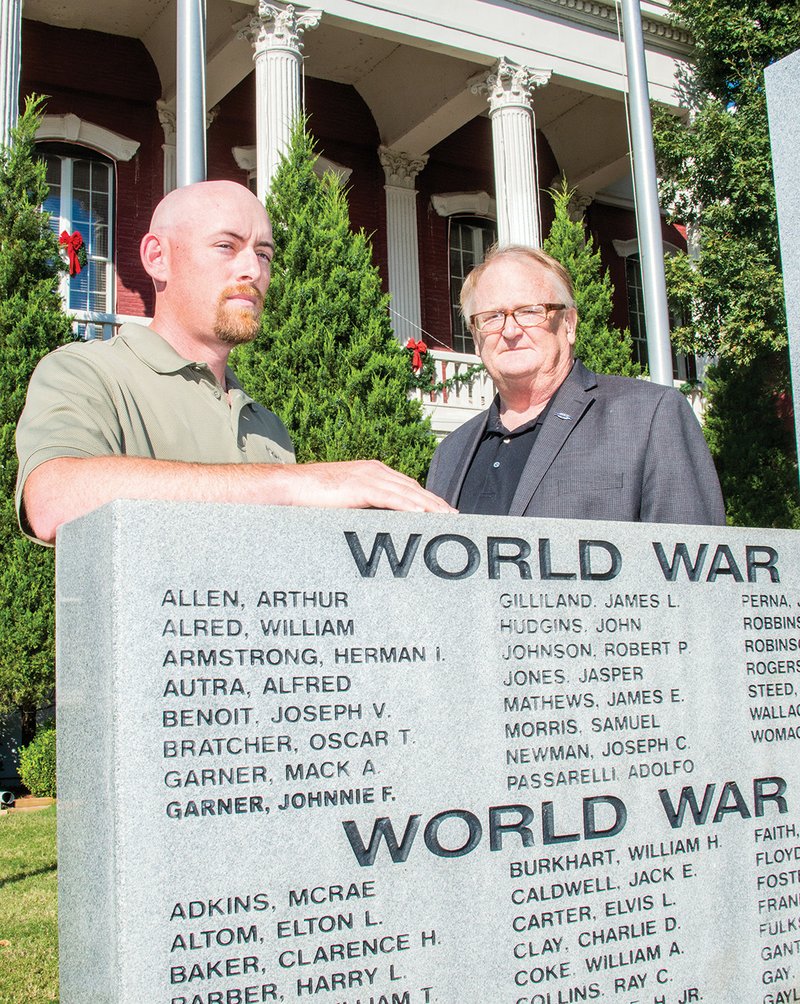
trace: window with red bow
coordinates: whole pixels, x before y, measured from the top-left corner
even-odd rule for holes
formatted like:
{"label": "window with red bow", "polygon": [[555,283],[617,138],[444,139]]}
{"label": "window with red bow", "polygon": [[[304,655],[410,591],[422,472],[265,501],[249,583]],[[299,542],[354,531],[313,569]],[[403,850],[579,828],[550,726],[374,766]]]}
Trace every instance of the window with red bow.
{"label": "window with red bow", "polygon": [[101,155],[89,150],[64,144],[41,144],[39,151],[46,163],[46,176],[50,191],[43,207],[50,213],[50,225],[59,238],[70,271],[64,280],[63,291],[66,307],[72,311],[107,313],[113,312],[113,260],[112,255],[113,163]]}

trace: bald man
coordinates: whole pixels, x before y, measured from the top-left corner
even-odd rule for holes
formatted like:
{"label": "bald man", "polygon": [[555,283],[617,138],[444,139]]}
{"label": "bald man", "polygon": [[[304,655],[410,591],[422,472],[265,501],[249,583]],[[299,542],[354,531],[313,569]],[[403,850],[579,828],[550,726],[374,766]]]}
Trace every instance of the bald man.
{"label": "bald man", "polygon": [[141,260],[155,287],[156,303],[151,327],[125,323],[113,340],[66,345],[44,358],[34,372],[16,434],[19,463],[17,506],[22,530],[43,543],[53,543],[58,526],[117,498],[359,508],[370,507],[412,511],[452,511],[450,506],[409,478],[376,461],[295,465],[291,440],[279,419],[247,396],[226,364],[232,347],[256,337],[274,249],[270,221],[263,206],[246,188],[233,182],[215,181],[188,186],[169,193],[156,209],[140,248]]}

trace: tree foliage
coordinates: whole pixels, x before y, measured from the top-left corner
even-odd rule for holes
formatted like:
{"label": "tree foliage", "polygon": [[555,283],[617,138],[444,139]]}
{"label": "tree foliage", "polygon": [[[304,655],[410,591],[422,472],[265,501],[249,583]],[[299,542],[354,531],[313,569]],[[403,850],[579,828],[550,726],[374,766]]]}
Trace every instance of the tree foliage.
{"label": "tree foliage", "polygon": [[[673,219],[685,222],[697,244],[697,255],[676,254],[666,262],[670,298],[682,306],[689,323],[672,333],[678,350],[717,356],[720,364],[711,375],[707,427],[732,522],[791,525],[797,514],[796,463],[793,457],[793,438],[781,415],[781,395],[788,385],[787,335],[763,71],[767,65],[800,47],[800,7],[795,0],[672,0],[672,10],[677,20],[690,30],[694,43],[694,70],[683,77],[684,100],[691,112],[685,121],[657,108],[654,113],[654,129],[663,203],[670,206]],[[747,448],[742,450],[741,434],[747,434]]]}
{"label": "tree foliage", "polygon": [[419,480],[425,475],[436,442],[418,402],[408,399],[410,359],[393,335],[388,314],[388,297],[383,294],[366,235],[351,232],[346,196],[331,173],[320,179],[314,172],[314,143],[300,123],[294,132],[291,146],[276,175],[266,204],[274,229],[275,255],[261,331],[255,342],[236,350],[233,364],[248,393],[277,413],[288,427],[300,462],[377,458]]}
{"label": "tree foliage", "polygon": [[719,473],[729,521],[735,525],[781,526],[800,527],[800,507],[794,487],[797,477],[796,461],[790,447],[793,437],[791,409],[785,406],[790,398],[786,371],[776,365],[773,354],[758,354],[746,368],[724,358],[707,374],[706,387],[710,403],[705,422],[706,436]]}
{"label": "tree foliage", "polygon": [[32,795],[37,797],[52,798],[56,797],[56,730],[52,720],[40,728],[32,742],[21,749],[19,771],[21,779]]}
{"label": "tree foliage", "polygon": [[34,141],[42,107],[42,98],[29,98],[9,147],[0,151],[0,713],[18,709],[23,712],[23,732],[29,733],[35,710],[52,692],[54,684],[53,554],[22,537],[17,526],[14,498],[17,464],[14,435],[30,377],[41,356],[73,337],[69,321],[63,311],[58,290],[59,273],[64,269],[57,239],[41,209],[47,190],[43,163],[35,158]]}
{"label": "tree foliage", "polygon": [[563,178],[561,186],[549,190],[554,203],[555,216],[550,232],[543,244],[543,249],[564,265],[572,279],[579,319],[575,349],[576,356],[589,368],[596,372],[632,376],[640,375],[640,366],[633,360],[631,336],[628,330],[621,331],[609,324],[613,303],[613,287],[607,271],[602,265],[599,249],[595,248],[591,235],[587,235],[582,221],[570,219],[570,203],[574,193]]}

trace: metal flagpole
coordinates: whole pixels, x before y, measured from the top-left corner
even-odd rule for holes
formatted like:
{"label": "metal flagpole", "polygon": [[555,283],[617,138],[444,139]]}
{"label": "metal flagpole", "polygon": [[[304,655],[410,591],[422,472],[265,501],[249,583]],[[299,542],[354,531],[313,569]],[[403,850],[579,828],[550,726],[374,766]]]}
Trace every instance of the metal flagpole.
{"label": "metal flagpole", "polygon": [[206,176],[206,89],[205,85],[206,13],[205,0],[178,0],[177,11],[177,62],[176,131],[177,187],[205,180]]}
{"label": "metal flagpole", "polygon": [[624,43],[627,65],[635,202],[642,274],[650,377],[654,382],[666,385],[673,384],[669,316],[666,290],[659,204],[640,7],[639,0],[621,0]]}

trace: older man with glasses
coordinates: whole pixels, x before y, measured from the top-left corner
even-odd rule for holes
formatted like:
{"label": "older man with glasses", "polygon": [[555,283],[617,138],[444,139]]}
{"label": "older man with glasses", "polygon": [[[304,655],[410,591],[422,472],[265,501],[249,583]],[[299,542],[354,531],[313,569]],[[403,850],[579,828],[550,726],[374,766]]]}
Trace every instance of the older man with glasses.
{"label": "older man with glasses", "polygon": [[488,410],[449,435],[437,449],[426,486],[465,513],[698,524],[725,524],[725,514],[717,475],[698,422],[686,399],[678,391],[645,381],[592,373],[573,355],[578,319],[570,276],[559,262],[538,249],[511,245],[494,251],[468,275],[461,293],[461,308],[469,323],[478,352],[499,393]]}

